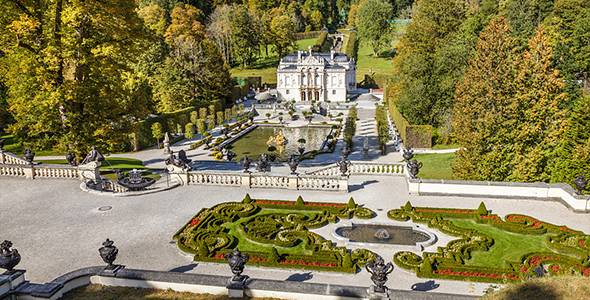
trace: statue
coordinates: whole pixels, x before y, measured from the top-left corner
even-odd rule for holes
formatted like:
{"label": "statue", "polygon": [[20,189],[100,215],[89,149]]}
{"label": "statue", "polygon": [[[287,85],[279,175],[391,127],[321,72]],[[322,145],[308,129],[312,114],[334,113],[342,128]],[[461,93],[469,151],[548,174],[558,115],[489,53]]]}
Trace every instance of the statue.
{"label": "statue", "polygon": [[[185,153],[183,154],[185,161],[181,159],[176,157],[171,149],[169,156],[165,161],[165,165],[172,165],[181,168],[185,170],[189,170],[191,169],[190,162],[187,158]],[[188,160],[187,164],[186,160]],[[179,154],[180,156],[180,151]]]}
{"label": "statue", "polygon": [[403,157],[405,161],[409,162],[414,156],[414,153],[413,149],[409,148],[405,149],[404,149],[403,153]]}
{"label": "statue", "polygon": [[181,149],[178,153],[178,159],[186,166],[190,166],[190,164],[192,161],[190,158],[189,160],[186,154],[186,151]]}
{"label": "statue", "polygon": [[66,155],[66,161],[72,166],[77,166],[77,164],[75,156],[70,152],[69,151]]}
{"label": "statue", "polygon": [[423,163],[418,161],[414,159],[414,160],[409,161],[407,164],[407,168],[410,175],[410,178],[415,179],[416,179],[420,169],[423,165]]}
{"label": "statue", "polygon": [[249,156],[246,156],[242,159],[241,164],[244,170],[244,173],[250,173],[249,169],[251,164],[251,160],[247,157]]}
{"label": "statue", "polygon": [[367,137],[365,137],[363,144],[363,153],[365,158],[369,157],[368,156],[369,150],[369,138]]}
{"label": "statue", "polygon": [[341,174],[341,176],[347,176],[349,169],[350,165],[351,167],[351,162],[347,160],[345,156],[342,156],[340,161],[339,161],[336,163],[340,170]]}
{"label": "statue", "polygon": [[234,275],[230,281],[237,282],[243,282],[250,278],[246,275],[241,275],[244,269],[244,267],[248,260],[249,256],[240,252],[236,247],[232,252],[228,253],[224,257],[228,262],[232,272]]}
{"label": "statue", "polygon": [[24,156],[25,160],[31,164],[33,163],[35,154],[32,150],[27,148],[27,149],[24,150]]}
{"label": "statue", "polygon": [[11,241],[5,240],[0,245],[0,268],[6,269],[9,272],[13,271],[15,266],[21,261],[21,257],[17,250],[18,249],[10,249],[13,245]]}
{"label": "statue", "polygon": [[104,262],[107,263],[107,269],[115,269],[115,265],[112,263],[115,261],[118,254],[118,250],[116,246],[114,246],[114,242],[110,240],[107,238],[105,242],[102,243],[103,247],[99,248],[99,253]]}
{"label": "statue", "polygon": [[296,171],[299,164],[299,160],[295,155],[291,155],[289,159],[288,164],[291,170],[291,174],[293,175],[297,175],[297,173]]}
{"label": "statue", "polygon": [[387,275],[391,273],[394,268],[391,262],[385,264],[383,258],[378,255],[374,261],[370,262],[366,265],[366,269],[371,275],[371,279],[374,284],[371,288],[371,290],[377,293],[387,293],[388,288],[384,285],[387,281]]}
{"label": "statue", "polygon": [[578,176],[578,177],[573,180],[575,181],[573,181],[579,195],[582,195],[584,191],[588,184],[588,179],[587,179],[583,176]]}
{"label": "statue", "polygon": [[97,150],[96,146],[93,146],[92,149],[84,159],[81,163],[83,165],[92,162],[101,162],[105,160],[104,156]]}
{"label": "statue", "polygon": [[257,171],[260,172],[270,172],[271,170],[271,166],[269,160],[268,155],[263,153],[263,154],[260,155],[260,158],[257,164]]}
{"label": "statue", "polygon": [[168,132],[167,131],[164,135],[163,146],[164,150],[164,154],[169,154],[171,152],[170,145],[170,136]]}
{"label": "statue", "polygon": [[237,155],[236,153],[231,150],[228,149],[226,155],[226,159],[231,162]]}

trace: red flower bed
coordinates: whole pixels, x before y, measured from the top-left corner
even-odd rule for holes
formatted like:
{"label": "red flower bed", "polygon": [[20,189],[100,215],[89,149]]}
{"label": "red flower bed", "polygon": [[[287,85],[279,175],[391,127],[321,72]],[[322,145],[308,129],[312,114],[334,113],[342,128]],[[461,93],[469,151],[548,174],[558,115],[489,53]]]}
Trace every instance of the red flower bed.
{"label": "red flower bed", "polygon": [[500,218],[496,215],[483,215],[485,216],[480,216],[480,218],[485,220],[487,219],[496,221],[500,221]]}
{"label": "red flower bed", "polygon": [[527,267],[523,265],[520,269],[521,274],[522,273],[526,273],[528,272],[528,268]]}
{"label": "red flower bed", "polygon": [[255,200],[255,203],[258,204],[263,204],[276,205],[294,205],[295,203],[296,202],[289,201],[285,201],[267,200]]}
{"label": "red flower bed", "polygon": [[550,269],[551,269],[552,272],[556,273],[560,270],[560,266],[558,265],[551,265]]}
{"label": "red flower bed", "polygon": [[201,221],[197,218],[193,218],[190,222],[190,226],[197,226],[200,222]]}
{"label": "red flower bed", "polygon": [[451,269],[444,269],[442,270],[435,270],[434,273],[436,274],[453,276],[468,277],[488,278],[493,279],[499,279],[503,277],[514,280],[518,280],[520,278],[514,274],[504,274],[490,273],[471,271],[454,271]]}
{"label": "red flower bed", "polygon": [[320,267],[338,267],[338,264],[334,263],[325,263],[314,261],[316,262],[311,262],[303,260],[291,260],[287,259],[282,261],[281,260],[280,264],[289,265],[311,266]]}
{"label": "red flower bed", "polygon": [[582,269],[582,275],[586,277],[590,277],[590,268],[586,268]]}
{"label": "red flower bed", "polygon": [[578,241],[579,248],[580,247],[584,248],[586,247],[586,243],[585,240],[582,239]]}
{"label": "red flower bed", "polygon": [[443,209],[439,209],[421,208],[416,208],[415,210],[416,212],[431,213],[439,213],[464,214],[473,214],[477,211],[474,210],[464,209],[449,209],[451,210]]}
{"label": "red flower bed", "polygon": [[538,265],[543,261],[550,260],[560,260],[560,258],[559,257],[549,256],[540,256],[534,255],[536,256],[532,256],[529,260],[529,265],[533,267],[537,266]]}

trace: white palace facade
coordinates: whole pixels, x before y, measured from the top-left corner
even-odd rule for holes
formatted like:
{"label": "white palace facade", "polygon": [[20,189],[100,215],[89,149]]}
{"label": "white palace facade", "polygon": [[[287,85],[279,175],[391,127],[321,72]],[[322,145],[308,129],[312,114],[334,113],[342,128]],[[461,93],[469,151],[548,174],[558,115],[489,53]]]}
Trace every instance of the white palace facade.
{"label": "white palace facade", "polygon": [[346,54],[334,52],[326,53],[300,51],[286,56],[281,59],[277,72],[277,98],[282,100],[302,102],[318,101],[341,102],[346,101],[348,92],[356,90],[356,64],[353,58],[349,58]]}

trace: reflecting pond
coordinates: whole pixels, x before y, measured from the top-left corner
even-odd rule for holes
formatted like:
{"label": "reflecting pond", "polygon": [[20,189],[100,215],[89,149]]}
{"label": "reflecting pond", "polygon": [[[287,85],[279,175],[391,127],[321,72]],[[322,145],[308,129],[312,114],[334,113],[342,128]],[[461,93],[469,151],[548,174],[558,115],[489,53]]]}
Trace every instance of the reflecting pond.
{"label": "reflecting pond", "polygon": [[340,227],[336,229],[336,234],[346,238],[353,242],[377,243],[386,244],[409,245],[415,245],[429,240],[429,237],[426,233],[415,230],[411,227],[407,226],[381,225],[357,224],[353,224],[352,226],[344,227]]}

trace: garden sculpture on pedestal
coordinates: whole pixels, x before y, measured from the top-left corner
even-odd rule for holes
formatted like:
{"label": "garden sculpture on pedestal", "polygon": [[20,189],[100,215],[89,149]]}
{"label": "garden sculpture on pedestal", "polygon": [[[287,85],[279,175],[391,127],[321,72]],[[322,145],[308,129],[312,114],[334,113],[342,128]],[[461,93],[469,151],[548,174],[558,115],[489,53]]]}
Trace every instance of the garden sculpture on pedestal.
{"label": "garden sculpture on pedestal", "polygon": [[371,279],[374,284],[370,289],[370,292],[386,294],[387,292],[387,287],[384,285],[387,281],[387,276],[392,272],[394,268],[391,262],[385,264],[383,258],[378,255],[375,260],[371,262],[366,265],[366,269],[371,275]]}
{"label": "garden sculpture on pedestal", "polygon": [[117,269],[117,266],[113,264],[117,257],[118,253],[118,249],[115,245],[114,247],[114,242],[110,240],[107,238],[105,242],[102,243],[103,247],[99,248],[99,253],[104,262],[107,263],[107,267],[104,269],[109,270],[113,270]]}
{"label": "garden sculpture on pedestal", "polygon": [[576,187],[577,191],[579,195],[582,195],[584,191],[588,184],[588,179],[587,179],[583,176],[578,176],[575,180],[574,178],[574,183]]}
{"label": "garden sculpture on pedestal", "polygon": [[36,153],[31,150],[27,148],[27,149],[24,150],[24,159],[31,164],[32,164],[34,159],[35,154]]}
{"label": "garden sculpture on pedestal", "polygon": [[248,260],[249,256],[240,252],[236,247],[232,252],[228,253],[224,256],[228,262],[232,272],[234,276],[231,279],[232,282],[245,282],[249,277],[246,275],[242,275],[244,267]]}
{"label": "garden sculpture on pedestal", "polygon": [[291,174],[293,175],[297,175],[297,173],[296,171],[299,164],[299,159],[295,156],[297,155],[291,155],[289,159],[288,164],[291,170]]}
{"label": "garden sculpture on pedestal", "polygon": [[231,150],[227,150],[226,157],[227,161],[233,161],[233,160],[237,155],[236,153]]}
{"label": "garden sculpture on pedestal", "polygon": [[271,166],[267,154],[262,154],[261,153],[260,158],[257,164],[257,171],[260,172],[270,172],[271,170]]}
{"label": "garden sculpture on pedestal", "polygon": [[249,156],[246,156],[242,159],[241,164],[244,170],[244,173],[250,173],[249,169],[251,165],[252,162],[251,161],[248,157]]}
{"label": "garden sculpture on pedestal", "polygon": [[178,153],[178,157],[179,161],[183,163],[185,167],[190,167],[190,163],[193,161],[190,159],[189,160],[186,154],[186,151],[181,149]]}
{"label": "garden sculpture on pedestal", "polygon": [[407,163],[407,167],[409,174],[412,179],[416,179],[419,172],[420,168],[422,168],[423,164],[422,162],[418,162],[416,159],[412,160]]}
{"label": "garden sculpture on pedestal", "polygon": [[91,150],[81,163],[83,165],[92,162],[101,162],[105,160],[105,158],[96,147],[97,146],[93,146]]}
{"label": "garden sculpture on pedestal", "polygon": [[409,162],[414,156],[414,153],[413,149],[409,148],[405,149],[404,149],[403,153],[403,157],[405,161]]}
{"label": "garden sculpture on pedestal", "polygon": [[18,249],[10,249],[13,245],[11,241],[5,240],[0,245],[0,268],[6,269],[8,272],[12,272],[15,266],[21,261],[21,257],[17,250]]}
{"label": "garden sculpture on pedestal", "polygon": [[351,165],[351,162],[347,160],[348,159],[344,156],[342,156],[340,161],[339,161],[336,163],[339,168],[340,172],[341,172],[341,176],[347,176],[348,174],[349,169]]}
{"label": "garden sculpture on pedestal", "polygon": [[75,156],[70,152],[69,151],[66,155],[66,161],[72,166],[77,166],[77,164]]}
{"label": "garden sculpture on pedestal", "polygon": [[189,163],[186,162],[187,158],[186,159],[186,154],[183,155],[185,160],[185,161],[176,158],[173,151],[170,151],[169,157],[165,161],[166,165],[172,165],[183,169],[184,170],[191,170],[190,161],[188,159]]}
{"label": "garden sculpture on pedestal", "polygon": [[168,132],[167,131],[164,135],[163,146],[164,150],[164,154],[169,154],[171,152],[170,145],[170,136]]}

